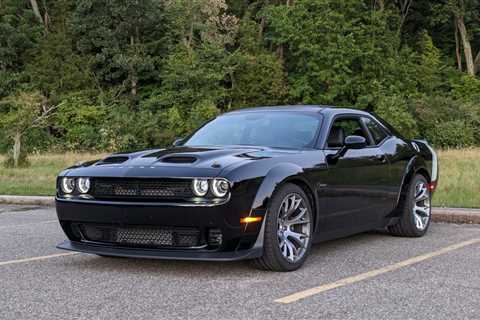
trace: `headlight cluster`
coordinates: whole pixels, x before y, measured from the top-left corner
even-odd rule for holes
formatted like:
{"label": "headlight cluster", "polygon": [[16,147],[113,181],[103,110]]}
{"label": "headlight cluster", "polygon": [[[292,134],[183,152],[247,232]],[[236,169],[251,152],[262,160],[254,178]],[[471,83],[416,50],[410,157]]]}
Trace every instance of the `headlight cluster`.
{"label": "headlight cluster", "polygon": [[70,194],[74,192],[76,189],[79,193],[83,194],[87,194],[90,189],[90,180],[88,177],[76,178],[63,177],[60,181],[60,187],[62,192],[66,194]]}
{"label": "headlight cluster", "polygon": [[194,194],[199,197],[203,197],[207,195],[209,189],[213,195],[218,198],[225,197],[228,193],[230,189],[230,184],[228,180],[221,178],[217,178],[213,179],[194,179],[192,183],[192,189]]}

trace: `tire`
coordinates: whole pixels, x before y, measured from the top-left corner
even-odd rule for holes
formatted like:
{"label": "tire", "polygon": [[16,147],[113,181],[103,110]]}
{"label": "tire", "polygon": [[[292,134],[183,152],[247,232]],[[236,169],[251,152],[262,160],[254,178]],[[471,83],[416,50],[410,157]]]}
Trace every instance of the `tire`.
{"label": "tire", "polygon": [[[282,186],[275,193],[270,202],[267,210],[264,233],[263,256],[252,261],[257,268],[266,270],[283,272],[296,270],[302,266],[310,252],[313,234],[313,215],[309,199],[303,190],[297,185],[288,183]],[[301,200],[295,208],[295,206],[300,198]]]}
{"label": "tire", "polygon": [[428,188],[428,182],[424,176],[416,174],[410,182],[401,210],[401,214],[400,219],[397,224],[388,227],[389,233],[396,236],[411,237],[420,237],[426,234],[431,220],[431,194]]}

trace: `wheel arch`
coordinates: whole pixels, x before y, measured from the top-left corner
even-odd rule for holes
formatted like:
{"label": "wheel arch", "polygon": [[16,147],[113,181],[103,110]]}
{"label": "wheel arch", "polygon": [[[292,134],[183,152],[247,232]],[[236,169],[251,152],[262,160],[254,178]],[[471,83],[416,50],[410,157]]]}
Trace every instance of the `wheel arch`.
{"label": "wheel arch", "polygon": [[[431,182],[431,177],[429,173],[425,168],[422,167],[420,168],[419,169],[415,171],[415,175],[418,174],[422,175],[426,178],[429,183]],[[412,176],[413,178],[413,175]]]}
{"label": "wheel arch", "polygon": [[415,175],[420,174],[426,178],[427,182],[431,182],[431,177],[426,165],[424,159],[418,156],[413,156],[407,164],[397,200],[397,201],[393,216],[398,216],[399,210],[402,206],[405,199],[406,193],[410,184],[410,183]]}
{"label": "wheel arch", "polygon": [[278,188],[287,183],[291,183],[301,188],[307,196],[312,210],[313,222],[313,232],[316,232],[317,228],[318,214],[318,202],[314,192],[311,186],[302,179],[301,179],[297,177],[293,177],[293,178],[285,180],[282,184],[277,187]]}
{"label": "wheel arch", "polygon": [[314,231],[317,230],[316,224],[318,220],[318,200],[312,185],[305,176],[304,171],[301,167],[290,163],[282,163],[272,168],[267,174],[263,180],[258,190],[253,203],[252,210],[259,210],[267,213],[267,209],[270,201],[277,190],[287,183],[291,183],[300,187],[306,194],[312,208],[314,223]]}

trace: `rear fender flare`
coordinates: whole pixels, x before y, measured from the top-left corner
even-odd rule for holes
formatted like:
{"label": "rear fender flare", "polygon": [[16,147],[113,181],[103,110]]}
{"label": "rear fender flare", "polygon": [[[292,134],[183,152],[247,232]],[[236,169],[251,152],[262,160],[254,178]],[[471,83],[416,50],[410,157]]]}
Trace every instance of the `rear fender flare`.
{"label": "rear fender flare", "polygon": [[402,200],[403,200],[408,189],[409,184],[411,180],[419,170],[425,171],[430,174],[427,168],[425,160],[417,155],[414,155],[409,161],[405,169],[399,193],[397,197],[396,208],[398,209],[402,204]]}

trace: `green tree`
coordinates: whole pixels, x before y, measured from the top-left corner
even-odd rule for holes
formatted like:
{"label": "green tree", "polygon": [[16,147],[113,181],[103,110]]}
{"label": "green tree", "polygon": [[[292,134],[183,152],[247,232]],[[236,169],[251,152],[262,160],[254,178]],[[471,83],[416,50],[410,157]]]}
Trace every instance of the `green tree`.
{"label": "green tree", "polygon": [[417,66],[417,80],[421,91],[432,95],[442,84],[441,71],[442,64],[440,52],[435,46],[431,38],[426,31],[421,34],[418,42],[419,52],[419,60]]}
{"label": "green tree", "polygon": [[96,0],[83,0],[76,1],[71,23],[78,50],[83,54],[90,57],[93,71],[104,85],[120,85],[130,93],[130,97],[135,105],[142,82],[148,83],[149,80],[156,77],[158,56],[162,54],[168,43],[165,39],[168,32],[165,28],[164,2],[151,0],[126,0],[118,1]]}
{"label": "green tree", "polygon": [[[267,38],[277,45],[285,44],[288,49],[285,55],[291,95],[296,102],[365,106],[374,104],[381,91],[400,91],[411,90],[413,74],[411,70],[405,74],[402,69],[404,63],[402,53],[398,52],[399,38],[395,27],[389,24],[390,19],[397,18],[388,11],[373,10],[362,0],[342,2],[330,0],[297,0],[294,6],[271,6],[266,11],[268,26]],[[408,76],[402,79],[396,74],[400,74]]]}
{"label": "green tree", "polygon": [[230,102],[228,108],[235,108],[260,105],[270,105],[281,104],[287,100],[288,88],[282,61],[275,53],[270,52],[264,48],[262,39],[258,39],[258,24],[251,20],[247,17],[241,22],[237,39],[237,50],[229,57],[228,92]]}
{"label": "green tree", "polygon": [[25,64],[33,58],[33,50],[37,47],[38,39],[42,36],[43,30],[41,25],[39,25],[32,10],[25,1],[9,0],[0,0],[0,98],[10,95],[16,88],[21,79]]}
{"label": "green tree", "polygon": [[0,106],[0,127],[13,142],[12,153],[13,167],[18,167],[20,164],[20,159],[22,152],[22,140],[25,134],[34,128],[43,127],[47,125],[49,119],[52,115],[57,106],[51,107],[46,107],[46,98],[38,92],[22,92],[9,96],[1,101]]}

